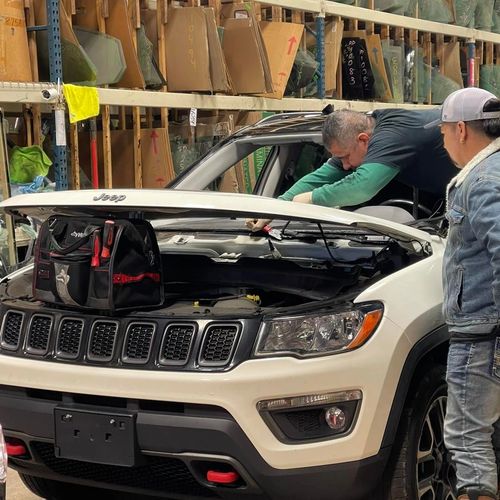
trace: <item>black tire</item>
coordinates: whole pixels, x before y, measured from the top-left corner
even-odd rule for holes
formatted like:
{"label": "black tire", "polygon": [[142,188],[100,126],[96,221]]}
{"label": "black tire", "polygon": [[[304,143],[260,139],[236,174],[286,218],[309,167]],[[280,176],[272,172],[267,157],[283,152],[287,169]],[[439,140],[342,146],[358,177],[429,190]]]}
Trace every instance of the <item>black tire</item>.
{"label": "black tire", "polygon": [[433,366],[422,371],[417,383],[410,391],[410,395],[402,415],[384,483],[385,494],[383,495],[386,500],[456,500],[453,490],[455,482],[455,471],[449,460],[449,455],[445,449],[443,436],[447,394],[444,366]]}
{"label": "black tire", "polygon": [[[59,482],[54,480],[32,476],[23,473],[19,473],[20,478],[24,484],[31,492],[40,497],[49,500],[86,500],[93,499],[97,500],[118,498],[113,491],[87,487],[75,484]],[[121,498],[129,498],[128,496],[122,495]]]}

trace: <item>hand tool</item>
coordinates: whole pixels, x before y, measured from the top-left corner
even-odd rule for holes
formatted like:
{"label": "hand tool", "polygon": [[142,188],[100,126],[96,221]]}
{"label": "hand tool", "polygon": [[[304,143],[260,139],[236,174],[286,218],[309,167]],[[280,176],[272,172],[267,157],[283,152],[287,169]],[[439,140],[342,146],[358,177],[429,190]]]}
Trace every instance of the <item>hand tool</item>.
{"label": "hand tool", "polygon": [[114,238],[114,221],[110,220],[106,220],[104,224],[103,239],[101,255],[101,259],[110,259],[111,249]]}

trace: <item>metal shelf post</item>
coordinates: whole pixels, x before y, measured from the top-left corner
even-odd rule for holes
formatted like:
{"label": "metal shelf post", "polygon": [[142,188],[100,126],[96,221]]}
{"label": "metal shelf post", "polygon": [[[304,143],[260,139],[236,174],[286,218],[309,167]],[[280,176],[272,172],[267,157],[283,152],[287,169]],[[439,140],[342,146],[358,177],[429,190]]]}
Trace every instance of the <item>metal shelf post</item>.
{"label": "metal shelf post", "polygon": [[318,68],[319,77],[318,82],[318,96],[321,100],[325,98],[325,52],[324,48],[325,36],[325,19],[324,14],[319,14],[316,18],[316,59],[319,65]]}
{"label": "metal shelf post", "polygon": [[[47,0],[48,38],[49,64],[50,81],[57,83],[62,83],[63,78],[62,67],[62,54],[59,15],[59,0]],[[68,184],[66,145],[58,145],[56,139],[57,134],[56,131],[56,113],[54,113],[52,138],[54,167],[56,187],[57,190],[68,190]],[[56,103],[56,108],[61,105]]]}

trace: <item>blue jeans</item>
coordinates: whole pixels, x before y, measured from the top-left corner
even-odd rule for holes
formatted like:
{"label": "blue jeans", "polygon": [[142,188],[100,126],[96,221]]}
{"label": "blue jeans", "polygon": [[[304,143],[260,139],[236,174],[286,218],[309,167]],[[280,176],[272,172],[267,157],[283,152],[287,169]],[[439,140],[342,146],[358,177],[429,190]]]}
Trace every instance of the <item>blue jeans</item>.
{"label": "blue jeans", "polygon": [[486,341],[474,342],[454,342],[450,344],[447,372],[448,394],[447,412],[445,420],[445,442],[457,470],[457,488],[460,493],[474,491],[496,498],[498,486],[498,468],[500,464],[500,337]]}

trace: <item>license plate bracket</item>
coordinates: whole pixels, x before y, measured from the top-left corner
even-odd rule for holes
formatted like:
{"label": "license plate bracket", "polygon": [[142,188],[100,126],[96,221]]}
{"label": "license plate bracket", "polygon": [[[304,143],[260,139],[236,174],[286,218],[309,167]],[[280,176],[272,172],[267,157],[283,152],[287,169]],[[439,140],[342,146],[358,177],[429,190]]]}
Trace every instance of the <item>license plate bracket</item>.
{"label": "license plate bracket", "polygon": [[97,463],[132,467],[136,462],[137,452],[135,414],[123,412],[97,412],[80,408],[62,407],[56,407],[54,411],[55,429],[55,455],[60,458],[72,459]]}

